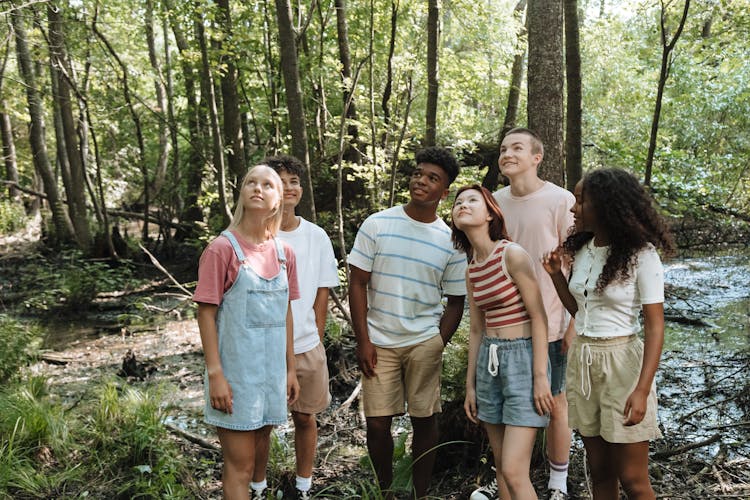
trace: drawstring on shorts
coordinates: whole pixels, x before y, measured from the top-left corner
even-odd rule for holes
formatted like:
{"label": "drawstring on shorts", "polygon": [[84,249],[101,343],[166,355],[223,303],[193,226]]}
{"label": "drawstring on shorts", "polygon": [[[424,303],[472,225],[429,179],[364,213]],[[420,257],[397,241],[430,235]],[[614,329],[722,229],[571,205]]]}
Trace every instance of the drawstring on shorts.
{"label": "drawstring on shorts", "polygon": [[493,377],[498,374],[499,364],[499,360],[497,352],[498,348],[498,344],[493,343],[489,345],[488,366],[488,371]]}
{"label": "drawstring on shorts", "polygon": [[[586,399],[589,400],[592,390],[590,371],[590,367],[592,363],[592,357],[590,347],[588,343],[583,343],[580,353],[581,375],[581,390]],[[585,388],[587,382],[588,384],[588,395]]]}

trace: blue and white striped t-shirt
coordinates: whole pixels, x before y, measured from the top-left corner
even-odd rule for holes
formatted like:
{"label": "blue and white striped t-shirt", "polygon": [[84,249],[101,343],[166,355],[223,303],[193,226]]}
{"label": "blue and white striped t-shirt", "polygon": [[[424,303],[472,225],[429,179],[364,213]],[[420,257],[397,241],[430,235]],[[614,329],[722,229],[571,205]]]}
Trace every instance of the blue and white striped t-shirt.
{"label": "blue and white striped t-shirt", "polygon": [[442,297],[446,295],[466,296],[465,273],[467,263],[465,254],[454,249],[450,240],[451,230],[441,218],[431,223],[418,222],[409,217],[402,206],[396,206],[371,215],[361,225],[351,252],[348,257],[349,264],[371,273],[368,289],[368,331],[371,342],[377,346],[392,348],[412,345],[425,341],[439,333],[439,322],[443,312]]}

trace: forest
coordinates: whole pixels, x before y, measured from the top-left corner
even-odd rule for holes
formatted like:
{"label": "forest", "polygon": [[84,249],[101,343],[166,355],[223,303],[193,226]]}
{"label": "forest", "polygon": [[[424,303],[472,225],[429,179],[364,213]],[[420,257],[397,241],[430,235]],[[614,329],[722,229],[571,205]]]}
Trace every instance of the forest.
{"label": "forest", "polygon": [[[665,347],[664,394],[674,425],[652,455],[663,457],[650,470],[659,497],[742,497],[749,495],[750,339],[750,71],[750,0],[191,0],[1,0],[0,7],[0,340],[6,347],[0,357],[0,498],[118,497],[218,498],[221,461],[214,434],[200,425],[201,352],[191,299],[201,250],[229,223],[241,176],[268,155],[292,154],[307,166],[299,214],[323,227],[333,242],[343,285],[332,293],[326,341],[334,402],[321,424],[321,474],[332,488],[320,498],[383,498],[363,457],[364,430],[358,410],[358,373],[348,312],[346,256],[366,215],[407,201],[407,183],[417,150],[434,144],[452,149],[463,169],[453,188],[476,181],[493,190],[504,182],[496,163],[505,132],[519,125],[538,131],[546,147],[539,176],[570,190],[586,171],[602,166],[627,169],[647,186],[670,224],[680,252],[667,271],[667,316],[675,344]],[[486,440],[462,415],[466,331],[446,353],[441,442],[452,444],[437,465],[445,474],[434,489],[437,498],[463,498],[489,474]],[[294,478],[286,429],[275,438],[270,475],[280,496]],[[589,498],[581,446],[572,460],[573,497]],[[699,387],[689,388],[697,406],[685,405],[678,395],[701,372]],[[447,222],[450,205],[446,201],[438,210]]]}

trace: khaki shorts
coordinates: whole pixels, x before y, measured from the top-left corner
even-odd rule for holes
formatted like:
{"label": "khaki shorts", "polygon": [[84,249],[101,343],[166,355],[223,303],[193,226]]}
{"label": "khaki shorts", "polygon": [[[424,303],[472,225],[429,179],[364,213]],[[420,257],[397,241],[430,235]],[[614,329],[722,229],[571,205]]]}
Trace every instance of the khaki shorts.
{"label": "khaki shorts", "polygon": [[404,414],[406,404],[410,416],[419,418],[428,417],[441,411],[440,396],[440,378],[442,363],[443,342],[440,334],[421,343],[410,346],[397,348],[383,348],[376,346],[377,360],[374,377],[363,377],[362,392],[365,417],[390,416]]}
{"label": "khaki shorts", "polygon": [[331,395],[329,391],[329,375],[324,345],[320,343],[309,351],[295,355],[297,378],[300,386],[299,399],[289,408],[294,412],[309,414],[315,414],[324,410],[329,404],[331,400]]}
{"label": "khaki shorts", "polygon": [[638,424],[631,426],[624,426],[624,408],[626,401],[636,387],[640,374],[643,358],[643,342],[635,335],[602,339],[579,336],[575,337],[568,354],[566,394],[568,403],[569,426],[579,431],[583,437],[592,437],[599,436],[609,443],[632,443],[646,441],[661,437],[657,422],[657,403],[655,382],[653,383],[647,399],[647,410],[643,420]]}

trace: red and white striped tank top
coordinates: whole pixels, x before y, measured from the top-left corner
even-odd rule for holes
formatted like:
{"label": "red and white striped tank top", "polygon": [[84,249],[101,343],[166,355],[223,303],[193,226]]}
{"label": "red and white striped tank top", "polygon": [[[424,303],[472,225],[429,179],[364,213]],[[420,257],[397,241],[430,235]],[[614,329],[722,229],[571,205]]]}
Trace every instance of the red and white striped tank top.
{"label": "red and white striped tank top", "polygon": [[519,290],[506,269],[504,257],[506,248],[512,243],[504,239],[499,241],[495,248],[488,258],[482,262],[478,262],[474,259],[469,263],[468,268],[469,279],[473,289],[472,293],[475,304],[485,313],[486,328],[497,328],[530,322],[530,318],[521,297]]}

